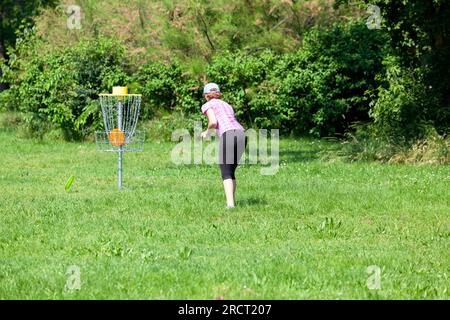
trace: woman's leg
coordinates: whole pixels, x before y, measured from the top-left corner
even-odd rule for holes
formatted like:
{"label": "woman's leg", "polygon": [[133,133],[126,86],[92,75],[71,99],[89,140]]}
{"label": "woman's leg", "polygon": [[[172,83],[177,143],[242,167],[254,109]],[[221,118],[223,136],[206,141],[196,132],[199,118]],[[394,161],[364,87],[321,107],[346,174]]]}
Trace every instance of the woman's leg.
{"label": "woman's leg", "polygon": [[226,197],[227,205],[227,207],[234,207],[234,189],[233,182],[234,180],[230,178],[231,179],[227,179],[223,180],[224,189]]}
{"label": "woman's leg", "polygon": [[236,191],[236,183],[235,172],[243,154],[244,154],[247,142],[245,135],[245,133],[237,131],[235,131],[234,152],[235,157],[234,162],[232,169],[233,191],[233,195],[235,195]]}
{"label": "woman's leg", "polygon": [[[246,141],[245,137],[245,133],[242,133],[234,131],[230,131],[224,133],[221,138],[220,155],[220,164],[221,174],[223,182],[227,203],[227,207],[234,207],[234,197],[236,190],[236,183],[235,172],[239,161],[245,149]],[[229,157],[227,162],[227,154],[233,159],[230,161]]]}
{"label": "woman's leg", "polygon": [[[227,154],[230,155],[231,150],[227,152],[229,149],[229,145],[227,149],[227,137],[229,133],[225,132],[220,139],[220,147],[219,164],[221,172],[221,177],[222,177],[225,195],[226,197],[227,207],[234,207],[234,191],[233,178],[234,180],[233,174],[232,163],[229,161],[227,161]],[[231,135],[228,139],[228,144],[233,141]]]}

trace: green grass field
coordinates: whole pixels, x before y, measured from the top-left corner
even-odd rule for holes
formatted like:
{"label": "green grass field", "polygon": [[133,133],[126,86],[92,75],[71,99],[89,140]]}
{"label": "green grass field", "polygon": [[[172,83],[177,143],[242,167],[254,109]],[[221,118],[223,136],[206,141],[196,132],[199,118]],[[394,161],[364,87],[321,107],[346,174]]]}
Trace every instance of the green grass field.
{"label": "green grass field", "polygon": [[[171,163],[170,152],[174,144],[148,142],[143,153],[124,155],[124,190],[118,193],[116,185],[117,154],[96,152],[94,143],[37,142],[18,138],[10,133],[0,132],[1,150],[0,183],[0,299],[7,299],[123,299],[319,299],[448,299],[450,282],[450,166],[416,166],[363,163],[326,162],[318,159],[318,151],[333,147],[333,143],[316,140],[282,140],[280,145],[281,165],[279,172],[273,176],[259,175],[260,166],[245,165],[238,169],[237,208],[227,211],[217,166],[177,166]],[[66,271],[74,264],[80,271],[81,287],[78,291],[65,288],[70,275]],[[366,271],[372,265],[380,267],[381,289],[369,289],[366,282],[374,276]],[[68,192],[64,187],[71,174],[75,179]]]}

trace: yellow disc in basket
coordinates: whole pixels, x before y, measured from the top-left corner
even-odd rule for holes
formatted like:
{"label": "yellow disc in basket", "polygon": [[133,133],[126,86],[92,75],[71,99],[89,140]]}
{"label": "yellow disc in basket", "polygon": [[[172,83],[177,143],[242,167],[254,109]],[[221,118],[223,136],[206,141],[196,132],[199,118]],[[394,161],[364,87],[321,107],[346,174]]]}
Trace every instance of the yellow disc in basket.
{"label": "yellow disc in basket", "polygon": [[119,129],[114,129],[110,131],[109,136],[109,142],[114,146],[123,146],[125,143],[125,137],[124,132]]}

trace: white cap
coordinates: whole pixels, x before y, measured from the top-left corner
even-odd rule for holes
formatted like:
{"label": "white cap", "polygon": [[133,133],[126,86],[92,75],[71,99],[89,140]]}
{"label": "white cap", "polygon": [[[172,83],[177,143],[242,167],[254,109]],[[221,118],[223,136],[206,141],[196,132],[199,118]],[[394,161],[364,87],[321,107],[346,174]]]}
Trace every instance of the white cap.
{"label": "white cap", "polygon": [[203,93],[206,94],[210,93],[211,91],[220,92],[220,90],[219,86],[215,83],[209,83],[207,84],[206,84],[204,88]]}

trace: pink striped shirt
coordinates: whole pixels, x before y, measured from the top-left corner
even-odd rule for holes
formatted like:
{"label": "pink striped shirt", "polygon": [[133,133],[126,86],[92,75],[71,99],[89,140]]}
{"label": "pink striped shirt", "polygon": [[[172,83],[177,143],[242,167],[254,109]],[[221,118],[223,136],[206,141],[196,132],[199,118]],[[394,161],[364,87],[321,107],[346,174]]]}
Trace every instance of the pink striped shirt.
{"label": "pink striped shirt", "polygon": [[217,120],[217,132],[220,137],[223,133],[229,130],[240,130],[245,131],[241,124],[236,120],[235,116],[234,111],[231,105],[220,99],[212,99],[204,104],[201,108],[202,113],[206,115],[206,111],[211,108],[214,112]]}

